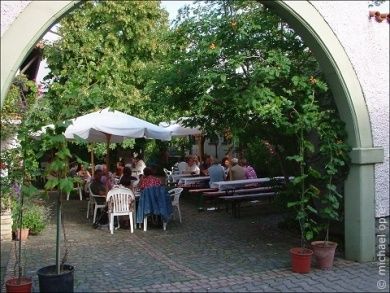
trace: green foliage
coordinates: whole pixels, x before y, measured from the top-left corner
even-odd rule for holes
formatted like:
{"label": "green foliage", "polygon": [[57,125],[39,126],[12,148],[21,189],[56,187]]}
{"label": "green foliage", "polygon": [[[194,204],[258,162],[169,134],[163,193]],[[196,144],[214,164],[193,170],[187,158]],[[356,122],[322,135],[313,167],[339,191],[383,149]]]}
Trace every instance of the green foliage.
{"label": "green foliage", "polygon": [[49,207],[35,204],[31,203],[25,204],[23,206],[23,216],[21,224],[19,218],[21,206],[17,201],[15,201],[12,208],[13,228],[15,230],[21,228],[25,228],[30,229],[30,234],[37,234],[43,231],[46,226],[50,216],[51,216],[51,210]]}
{"label": "green foliage", "polygon": [[51,215],[51,209],[48,207],[34,204],[28,208],[24,215],[24,218],[26,222],[27,222],[26,227],[30,229],[30,233],[34,235],[38,234],[44,230]]}
{"label": "green foliage", "polygon": [[[176,20],[168,39],[172,46],[165,59],[161,62],[160,69],[150,72],[150,80],[146,89],[154,101],[151,105],[156,111],[164,106],[170,117],[189,116],[191,125],[199,125],[208,133],[230,133],[234,139],[239,141],[241,153],[249,154],[260,165],[272,162],[276,172],[281,172],[284,176],[295,175],[285,199],[300,224],[302,241],[313,239],[321,229],[318,219],[327,218],[338,219],[340,202],[335,182],[343,181],[348,171],[348,148],[344,127],[338,116],[333,100],[316,60],[299,35],[282,20],[256,1],[212,1],[207,2],[197,2],[194,6],[183,9]],[[324,209],[317,207],[317,200],[324,205]],[[272,157],[264,158],[268,152]]]}
{"label": "green foliage", "polygon": [[74,10],[61,20],[58,31],[62,38],[53,44],[47,44],[44,50],[44,55],[47,59],[51,72],[47,78],[50,85],[46,97],[50,102],[49,115],[54,119],[60,112],[63,119],[72,118],[94,110],[108,107],[143,118],[148,115],[148,109],[144,107],[144,101],[149,99],[142,91],[146,80],[142,73],[154,64],[156,54],[165,52],[164,43],[161,39],[168,27],[167,13],[159,7],[159,2],[155,1],[90,1],[81,3],[79,8]]}
{"label": "green foliage", "polygon": [[36,102],[37,98],[37,87],[34,81],[28,80],[26,76],[21,74],[15,77],[9,90],[3,106],[1,110],[1,140],[4,141],[15,136],[20,125],[20,120],[22,120],[26,115],[34,106]]}

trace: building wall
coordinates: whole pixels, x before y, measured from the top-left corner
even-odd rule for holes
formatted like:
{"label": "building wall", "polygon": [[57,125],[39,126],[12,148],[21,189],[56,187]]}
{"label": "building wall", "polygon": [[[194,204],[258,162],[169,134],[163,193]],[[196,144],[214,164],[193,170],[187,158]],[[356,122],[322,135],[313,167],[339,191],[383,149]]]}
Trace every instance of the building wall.
{"label": "building wall", "polygon": [[16,18],[19,14],[31,1],[0,1],[1,5],[1,36],[8,29],[10,25]]}
{"label": "building wall", "polygon": [[373,136],[374,146],[383,147],[385,156],[384,163],[375,165],[376,217],[389,216],[389,23],[385,20],[380,23],[368,17],[369,10],[379,10],[384,13],[389,13],[389,1],[378,7],[368,8],[368,1],[311,1],[312,5],[316,8],[333,30],[343,46],[352,64],[359,79],[369,112]]}
{"label": "building wall", "polygon": [[[368,1],[311,1],[311,3],[319,12],[332,29],[347,53],[359,79],[369,112],[373,136],[374,146],[383,147],[385,155],[384,162],[375,166],[376,217],[389,216],[389,24],[385,21],[380,23],[368,18]],[[22,9],[26,7],[30,1],[1,1],[1,34],[3,34]],[[389,12],[387,0],[385,8],[381,7],[382,12]]]}

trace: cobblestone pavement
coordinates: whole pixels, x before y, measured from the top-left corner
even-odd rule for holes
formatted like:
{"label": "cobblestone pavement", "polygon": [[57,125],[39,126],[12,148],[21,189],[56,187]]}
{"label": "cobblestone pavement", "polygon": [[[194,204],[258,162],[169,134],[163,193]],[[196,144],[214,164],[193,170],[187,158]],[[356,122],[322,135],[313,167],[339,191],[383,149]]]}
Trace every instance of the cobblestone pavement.
{"label": "cobblestone pavement", "polygon": [[[147,233],[137,228],[132,235],[128,229],[118,229],[112,236],[106,228],[93,229],[90,220],[86,219],[86,201],[71,200],[64,203],[64,215],[69,243],[69,252],[68,263],[75,266],[75,292],[162,292],[267,292],[271,291],[314,292],[382,292],[376,285],[379,280],[388,280],[388,276],[379,276],[377,263],[367,263],[363,264],[347,261],[337,256],[333,270],[324,271],[314,268],[307,274],[291,273],[288,249],[299,244],[295,234],[277,228],[278,216],[267,211],[267,206],[254,206],[242,208],[241,219],[236,219],[224,211],[213,211],[197,212],[196,203],[185,197],[180,201],[183,219],[181,224],[176,220],[169,222],[166,232],[160,227],[148,227]],[[36,272],[39,268],[55,264],[55,228],[54,220],[41,235],[29,237],[23,247],[26,264],[25,273],[33,277],[33,292],[39,291],[38,280]],[[6,278],[13,274],[14,259],[11,247],[10,260],[7,266]],[[383,291],[389,292],[388,285]],[[386,268],[388,275],[388,264]]]}

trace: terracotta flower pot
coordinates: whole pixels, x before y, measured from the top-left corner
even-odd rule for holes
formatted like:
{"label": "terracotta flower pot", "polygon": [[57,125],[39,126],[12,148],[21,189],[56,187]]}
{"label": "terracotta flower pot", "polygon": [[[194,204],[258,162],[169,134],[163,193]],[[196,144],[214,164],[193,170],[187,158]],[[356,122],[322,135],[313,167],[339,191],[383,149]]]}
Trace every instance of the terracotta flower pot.
{"label": "terracotta flower pot", "polygon": [[27,239],[29,234],[29,230],[28,228],[26,229],[27,228],[22,228],[21,231],[21,235],[20,233],[20,229],[17,229],[15,233],[16,237],[16,241],[17,239],[18,241],[20,236],[22,241],[28,240]]}
{"label": "terracotta flower pot", "polygon": [[312,260],[313,251],[309,249],[298,247],[290,249],[290,250],[292,269],[293,272],[300,273],[309,273],[311,269],[311,258]]}
{"label": "terracotta flower pot", "polygon": [[329,241],[315,241],[311,243],[312,248],[316,262],[318,268],[323,269],[331,269],[333,265],[334,258],[335,252],[337,245],[337,243]]}
{"label": "terracotta flower pot", "polygon": [[15,292],[22,293],[26,292],[30,293],[32,290],[32,278],[30,277],[21,277],[20,279],[16,277],[6,281],[6,292],[12,293]]}

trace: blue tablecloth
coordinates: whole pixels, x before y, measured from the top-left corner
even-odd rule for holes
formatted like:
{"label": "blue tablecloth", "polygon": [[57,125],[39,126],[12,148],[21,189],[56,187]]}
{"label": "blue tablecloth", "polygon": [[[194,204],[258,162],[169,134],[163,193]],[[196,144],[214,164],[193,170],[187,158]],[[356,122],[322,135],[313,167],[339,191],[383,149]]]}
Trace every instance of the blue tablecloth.
{"label": "blue tablecloth", "polygon": [[160,215],[164,222],[168,222],[172,214],[172,207],[171,198],[165,186],[153,186],[155,187],[150,187],[143,190],[140,197],[137,210],[136,221],[138,223],[143,223],[144,217],[150,215]]}

